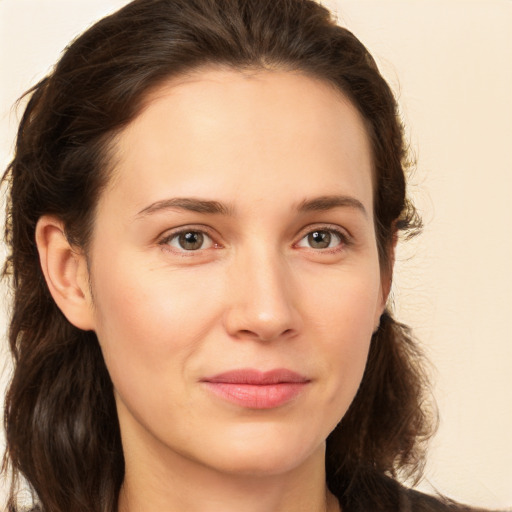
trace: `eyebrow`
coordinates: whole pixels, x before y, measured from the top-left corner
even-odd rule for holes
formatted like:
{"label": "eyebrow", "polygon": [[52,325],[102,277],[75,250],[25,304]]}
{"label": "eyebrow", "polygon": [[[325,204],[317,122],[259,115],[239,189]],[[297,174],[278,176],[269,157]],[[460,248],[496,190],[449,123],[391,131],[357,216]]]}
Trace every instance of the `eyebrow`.
{"label": "eyebrow", "polygon": [[368,218],[368,213],[361,201],[351,196],[339,195],[328,195],[302,201],[297,208],[299,212],[304,213],[315,211],[327,211],[334,208],[343,207],[353,208],[360,211]]}
{"label": "eyebrow", "polygon": [[[234,214],[234,208],[218,201],[193,198],[170,198],[155,202],[140,211],[136,216],[137,218],[164,211],[175,209],[196,212],[196,213],[213,214],[229,216]],[[314,211],[327,211],[338,207],[351,208],[361,211],[367,218],[368,214],[363,204],[357,199],[351,196],[339,195],[329,195],[301,201],[296,208],[299,213],[306,213]]]}
{"label": "eyebrow", "polygon": [[155,202],[142,210],[137,215],[137,217],[141,217],[158,212],[172,209],[176,209],[208,214],[232,215],[232,208],[224,204],[217,201],[192,198],[170,198]]}

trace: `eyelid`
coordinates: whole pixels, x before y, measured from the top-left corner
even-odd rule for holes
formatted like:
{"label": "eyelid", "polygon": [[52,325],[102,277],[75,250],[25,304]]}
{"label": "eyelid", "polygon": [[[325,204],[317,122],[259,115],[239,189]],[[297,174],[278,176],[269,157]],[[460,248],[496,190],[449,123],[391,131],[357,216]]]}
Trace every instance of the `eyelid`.
{"label": "eyelid", "polygon": [[[157,237],[157,245],[162,246],[171,251],[186,255],[190,255],[211,249],[212,248],[220,248],[223,246],[215,240],[217,237],[213,234],[213,230],[207,226],[203,225],[185,225],[167,230]],[[188,251],[184,249],[181,250],[170,246],[170,241],[179,235],[188,232],[195,232],[200,233],[209,238],[212,242],[212,246],[205,249],[192,250]]]}
{"label": "eyelid", "polygon": [[[215,240],[218,238],[210,227],[203,225],[191,225],[179,226],[165,231],[157,237],[157,245],[164,246],[170,250],[175,250],[170,248],[169,241],[180,234],[188,232],[199,232],[206,236],[212,240],[213,247],[205,249],[199,249],[194,251],[176,250],[176,252],[187,254],[197,253],[212,248],[222,248],[222,245]],[[342,248],[349,246],[353,243],[353,238],[347,230],[338,225],[332,224],[315,223],[302,228],[296,238],[296,242],[292,244],[295,248],[306,236],[315,231],[328,231],[333,233],[340,238]],[[309,248],[313,251],[318,252],[334,252],[341,249],[337,247],[332,248],[320,249]]]}
{"label": "eyelid", "polygon": [[[307,236],[313,232],[318,231],[325,231],[332,232],[340,238],[342,248],[350,246],[353,242],[353,238],[347,230],[338,225],[317,223],[317,224],[308,225],[300,231],[297,237],[297,241],[293,244],[296,248],[300,242]],[[319,249],[309,248],[313,251],[320,252],[334,252],[341,249],[338,247],[331,248]]]}

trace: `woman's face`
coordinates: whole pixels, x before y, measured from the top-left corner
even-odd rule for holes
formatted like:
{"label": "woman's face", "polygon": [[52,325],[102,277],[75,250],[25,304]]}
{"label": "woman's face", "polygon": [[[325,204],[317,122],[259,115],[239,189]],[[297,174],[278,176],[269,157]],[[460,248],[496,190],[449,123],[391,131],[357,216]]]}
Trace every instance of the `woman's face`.
{"label": "woman's face", "polygon": [[353,106],[329,85],[298,73],[275,71],[245,73],[211,68],[153,90],[142,112],[116,139],[113,178],[99,201],[90,256],[93,322],[114,386],[127,464],[131,460],[179,460],[224,472],[278,474],[297,467],[324,450],[324,441],[345,413],[361,382],[371,338],[384,306],[372,210],[372,166],[369,142],[361,117]]}

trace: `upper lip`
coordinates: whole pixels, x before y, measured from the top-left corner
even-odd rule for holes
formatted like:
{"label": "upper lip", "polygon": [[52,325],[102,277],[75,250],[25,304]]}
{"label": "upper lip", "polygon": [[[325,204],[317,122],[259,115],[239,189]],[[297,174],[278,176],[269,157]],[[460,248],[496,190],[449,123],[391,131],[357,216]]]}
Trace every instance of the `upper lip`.
{"label": "upper lip", "polygon": [[274,369],[267,371],[262,371],[255,369],[245,368],[243,369],[238,369],[225,372],[202,379],[203,382],[237,384],[258,385],[267,385],[283,383],[308,383],[310,379],[294,371],[286,369]]}

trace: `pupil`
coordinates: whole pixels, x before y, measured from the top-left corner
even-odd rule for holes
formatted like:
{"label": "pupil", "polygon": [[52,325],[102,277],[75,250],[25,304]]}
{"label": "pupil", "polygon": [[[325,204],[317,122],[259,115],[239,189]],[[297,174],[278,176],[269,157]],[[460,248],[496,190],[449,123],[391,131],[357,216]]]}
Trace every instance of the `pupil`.
{"label": "pupil", "polygon": [[316,231],[308,234],[308,240],[311,247],[315,248],[319,248],[321,249],[329,247],[331,240],[331,234],[326,231]]}
{"label": "pupil", "polygon": [[204,238],[202,234],[198,232],[188,232],[180,235],[179,238],[179,242],[181,247],[186,250],[194,250],[198,249],[202,246]]}

